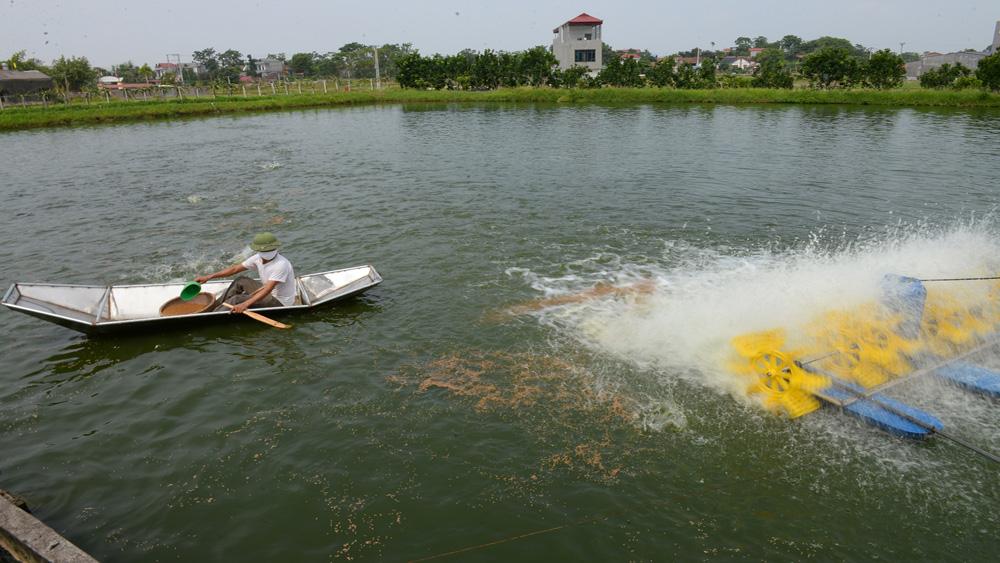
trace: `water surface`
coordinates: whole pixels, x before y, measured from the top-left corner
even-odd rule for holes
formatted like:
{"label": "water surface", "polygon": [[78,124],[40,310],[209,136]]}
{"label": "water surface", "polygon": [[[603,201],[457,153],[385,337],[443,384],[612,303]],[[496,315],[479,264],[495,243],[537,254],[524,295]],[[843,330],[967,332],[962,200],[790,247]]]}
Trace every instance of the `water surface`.
{"label": "water surface", "polygon": [[[0,313],[7,336],[0,345],[0,486],[26,496],[35,513],[100,560],[400,560],[427,557],[551,528],[545,533],[461,553],[460,560],[768,559],[989,560],[1000,546],[1000,487],[995,468],[938,439],[919,445],[889,437],[828,409],[789,423],[743,400],[722,362],[730,336],[805,319],[829,308],[872,297],[876,281],[887,271],[925,277],[997,271],[1000,240],[992,215],[1000,198],[1000,112],[827,107],[677,106],[593,107],[496,105],[353,108],[4,134],[0,261],[6,282],[139,283],[186,280],[238,261],[257,230],[275,231],[299,274],[372,263],[386,281],[359,299],[292,318],[294,330],[280,331],[245,320],[171,332],[93,339],[7,310]],[[935,413],[958,435],[1000,452],[998,405],[928,379],[898,388],[893,395]],[[593,299],[550,301],[603,287],[634,287],[650,290],[601,292]]]}

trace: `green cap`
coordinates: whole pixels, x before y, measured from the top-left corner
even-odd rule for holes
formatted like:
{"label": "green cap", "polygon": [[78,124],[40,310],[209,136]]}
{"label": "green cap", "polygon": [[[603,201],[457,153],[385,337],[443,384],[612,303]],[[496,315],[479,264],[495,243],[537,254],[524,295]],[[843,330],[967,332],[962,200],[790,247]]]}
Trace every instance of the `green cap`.
{"label": "green cap", "polygon": [[258,252],[267,252],[277,250],[280,246],[278,239],[271,232],[262,232],[255,235],[252,243],[250,246],[251,249]]}

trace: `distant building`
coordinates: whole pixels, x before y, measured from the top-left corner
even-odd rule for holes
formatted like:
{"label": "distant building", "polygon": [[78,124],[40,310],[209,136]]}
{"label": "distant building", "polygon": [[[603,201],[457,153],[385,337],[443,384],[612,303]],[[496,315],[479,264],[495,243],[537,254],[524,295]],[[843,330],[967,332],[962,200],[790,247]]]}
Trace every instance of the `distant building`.
{"label": "distant building", "polygon": [[558,62],[560,69],[565,70],[575,66],[582,66],[595,73],[603,68],[602,53],[603,44],[601,36],[601,28],[603,21],[586,13],[582,13],[553,30],[554,35],[552,48],[552,52]]}
{"label": "distant building", "polygon": [[6,65],[4,65],[3,70],[0,70],[0,96],[21,95],[43,90],[48,90],[54,88],[54,82],[50,77],[39,71],[35,70],[24,71],[6,70]]}
{"label": "distant building", "polygon": [[287,75],[287,69],[285,61],[274,58],[263,58],[265,59],[255,60],[257,75],[266,80],[278,80]]}
{"label": "distant building", "polygon": [[691,65],[691,66],[700,67],[701,59],[700,57],[692,57],[674,56],[675,66],[679,67],[684,64]]}
{"label": "distant building", "polygon": [[998,20],[996,24],[994,36],[991,46],[987,48],[986,52],[991,55],[1000,52],[1000,20]]}
{"label": "distant building", "polygon": [[906,75],[908,79],[916,79],[929,70],[935,69],[945,64],[954,65],[959,63],[970,69],[976,69],[980,60],[995,53],[1000,52],[1000,21],[997,21],[992,44],[981,52],[956,52],[943,54],[934,52],[925,52],[919,61],[906,63]]}
{"label": "distant building", "polygon": [[749,51],[750,58],[756,58],[759,54],[765,50],[764,48],[750,48]]}
{"label": "distant building", "polygon": [[720,66],[727,66],[744,70],[758,66],[759,64],[745,57],[739,56],[725,56],[719,62]]}

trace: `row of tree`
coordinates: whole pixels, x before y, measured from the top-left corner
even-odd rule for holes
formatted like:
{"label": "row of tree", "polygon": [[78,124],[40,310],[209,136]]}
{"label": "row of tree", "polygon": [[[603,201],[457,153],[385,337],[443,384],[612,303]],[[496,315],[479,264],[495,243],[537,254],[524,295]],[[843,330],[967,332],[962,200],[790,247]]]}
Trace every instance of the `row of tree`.
{"label": "row of tree", "polygon": [[920,85],[926,88],[952,88],[957,89],[987,87],[993,90],[1000,90],[1000,52],[979,61],[978,65],[975,71],[959,63],[953,65],[946,63],[937,68],[926,71],[920,76]]}
{"label": "row of tree", "polygon": [[94,69],[85,57],[73,57],[67,58],[62,56],[50,65],[46,65],[38,59],[27,57],[25,49],[14,53],[5,61],[10,69],[19,71],[38,70],[50,77],[59,88],[68,91],[77,91],[95,83],[101,69]]}
{"label": "row of tree", "polygon": [[[448,56],[436,55],[427,58],[414,51],[396,61],[398,83],[405,88],[492,89],[504,87],[552,85],[561,81],[556,68],[557,61],[549,49],[539,46],[522,52],[496,52],[488,49],[480,53],[470,50],[465,50],[455,55]],[[587,72],[583,70],[573,72],[579,76]]]}
{"label": "row of tree", "polygon": [[[450,56],[422,56],[408,44],[388,44],[377,48],[381,76],[395,78],[405,88],[490,89],[521,86],[588,87],[604,86],[641,87],[711,88],[736,83],[718,75],[718,53],[702,52],[701,65],[677,64],[672,56],[658,62],[647,52],[640,52],[640,57],[622,60],[613,50],[607,55],[605,68],[593,78],[582,66],[560,71],[550,49],[540,46],[520,52],[475,51],[467,49]],[[854,87],[897,88],[905,78],[904,58],[887,49],[873,52],[840,39],[824,37],[810,42],[796,43],[795,36],[786,36],[775,46],[769,46],[754,58],[757,65],[749,84],[758,87],[791,88],[796,75],[818,88]],[[291,73],[297,76],[316,78],[343,76],[369,78],[375,75],[375,47],[350,42],[337,51],[320,55],[316,53],[296,53],[288,61],[283,53],[267,55],[286,62]],[[78,91],[94,85],[98,76],[109,74],[107,70],[91,67],[86,57],[61,57],[48,66],[19,50],[6,61],[10,68],[18,70],[40,70],[51,77],[60,89]],[[1000,91],[1000,52],[981,60],[975,73],[961,64],[947,65],[925,72],[920,78],[923,87],[983,87]],[[242,74],[255,75],[257,59],[231,49],[219,53],[210,48],[194,52],[192,57],[204,70],[203,76],[185,75],[184,81],[236,82]],[[128,83],[149,80],[153,73],[148,65],[136,66],[128,61],[114,67],[114,72]],[[789,52],[800,53],[819,44],[825,45],[809,53],[791,62]],[[765,43],[754,40],[753,45]]]}
{"label": "row of tree", "polygon": [[[522,52],[464,51],[456,55],[424,57],[415,52],[397,61],[399,85],[410,88],[491,89],[503,86],[595,87],[599,86],[638,87],[714,88],[720,85],[717,60],[712,55],[702,60],[700,65],[676,64],[672,56],[655,63],[643,59],[612,57],[595,77],[590,77],[584,67],[574,67],[563,72],[556,68],[556,60],[546,47],[536,47]],[[884,49],[861,59],[842,47],[826,47],[804,57],[800,71],[801,76],[815,86],[823,88],[861,86],[880,88],[898,87],[906,76],[902,57]],[[794,78],[784,51],[770,47],[755,57],[758,63],[751,85],[759,87],[792,88]]]}

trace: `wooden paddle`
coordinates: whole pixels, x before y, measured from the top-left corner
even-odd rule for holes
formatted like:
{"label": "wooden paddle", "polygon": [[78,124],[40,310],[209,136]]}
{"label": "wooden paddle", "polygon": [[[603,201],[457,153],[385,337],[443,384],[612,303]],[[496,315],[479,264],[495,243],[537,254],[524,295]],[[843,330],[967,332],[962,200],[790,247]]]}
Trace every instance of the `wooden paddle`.
{"label": "wooden paddle", "polygon": [[[280,329],[287,329],[291,328],[291,325],[287,325],[252,311],[248,309],[242,313],[258,321]],[[229,309],[233,309],[235,307],[228,303],[223,302],[222,304]]]}

